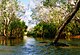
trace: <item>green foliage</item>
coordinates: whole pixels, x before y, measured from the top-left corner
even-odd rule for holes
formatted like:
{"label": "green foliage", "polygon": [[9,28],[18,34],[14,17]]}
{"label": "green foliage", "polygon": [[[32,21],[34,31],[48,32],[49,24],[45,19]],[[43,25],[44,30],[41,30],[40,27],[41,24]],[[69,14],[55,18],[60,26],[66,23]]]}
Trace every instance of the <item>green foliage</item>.
{"label": "green foliage", "polygon": [[[54,38],[55,35],[57,31],[58,25],[56,24],[53,23],[55,22],[51,23],[53,22],[49,23],[48,23],[41,21],[40,23],[35,26],[33,30],[28,32],[28,35],[30,35],[34,37],[38,37],[47,38]],[[80,23],[75,20],[72,20],[65,28],[61,35],[62,38],[66,37],[65,36],[75,35],[79,35],[80,33]],[[64,37],[63,37],[63,36],[64,36]]]}
{"label": "green foliage", "polygon": [[10,25],[10,26],[11,31],[12,29],[21,28],[25,28],[26,26],[24,21],[16,20],[12,21],[12,23]]}
{"label": "green foliage", "polygon": [[[71,0],[70,1],[68,0],[43,0],[43,7],[42,5],[36,6],[36,7],[33,11],[32,18],[37,19],[35,20],[40,20],[40,23],[35,26],[34,28],[35,29],[27,33],[35,37],[51,38],[54,38],[56,32],[58,28],[59,26],[60,28],[60,25],[64,22],[66,18],[68,13],[72,12],[72,10],[76,8],[74,8],[75,4],[76,3],[74,2],[78,0],[73,0],[75,1],[71,2]],[[76,35],[80,34],[80,20],[78,23],[76,20],[72,20],[65,28],[61,35],[62,39],[64,36]],[[74,19],[80,19],[80,9],[75,16]]]}
{"label": "green foliage", "polygon": [[19,20],[15,20],[13,21],[12,21],[9,27],[10,31],[10,36],[13,37],[11,36],[18,37],[23,37],[24,33],[26,27],[25,22]]}
{"label": "green foliage", "polygon": [[66,4],[66,1],[64,0],[45,0],[44,2],[43,0],[43,5],[46,6],[50,6],[51,7],[56,5],[56,3],[59,3]]}
{"label": "green foliage", "polygon": [[52,5],[56,4],[57,0],[47,0],[43,2],[43,5],[46,6],[54,6]]}
{"label": "green foliage", "polygon": [[73,20],[65,27],[64,31],[67,36],[68,31],[69,33],[70,31],[70,35],[79,35],[80,33],[80,26],[78,22],[74,20]]}
{"label": "green foliage", "polygon": [[25,24],[24,22],[21,22],[17,20],[18,18],[17,17],[21,18],[20,17],[20,14],[19,16],[18,12],[23,13],[22,11],[24,11],[23,8],[25,7],[21,8],[23,7],[19,4],[18,0],[0,0],[0,14],[1,12],[0,17],[0,28],[2,32],[2,34],[4,34],[6,36],[10,35],[8,34],[10,29],[13,30],[13,29],[18,27],[22,28],[26,25]]}
{"label": "green foliage", "polygon": [[41,21],[43,22],[41,22],[35,26],[33,31],[29,32],[28,33],[28,34],[32,34],[32,36],[36,37],[49,38],[54,38],[55,35],[57,30],[56,27],[57,26],[53,23],[48,23]]}

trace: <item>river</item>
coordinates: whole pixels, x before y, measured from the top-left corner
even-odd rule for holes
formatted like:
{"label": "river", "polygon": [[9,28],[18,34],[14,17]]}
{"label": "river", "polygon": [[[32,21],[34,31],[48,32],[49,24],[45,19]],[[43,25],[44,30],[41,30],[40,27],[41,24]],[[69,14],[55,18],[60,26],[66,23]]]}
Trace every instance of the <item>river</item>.
{"label": "river", "polygon": [[23,40],[24,41],[19,42],[21,43],[17,43],[17,41],[13,40],[18,44],[10,44],[10,43],[7,45],[1,44],[0,47],[0,55],[80,55],[80,40],[79,39],[77,40],[73,40],[69,41],[65,42],[67,41],[61,41],[67,43],[71,46],[67,47],[57,47],[51,46],[47,46],[48,43],[41,43],[41,40],[37,40],[33,38],[29,37],[27,37],[25,36]]}

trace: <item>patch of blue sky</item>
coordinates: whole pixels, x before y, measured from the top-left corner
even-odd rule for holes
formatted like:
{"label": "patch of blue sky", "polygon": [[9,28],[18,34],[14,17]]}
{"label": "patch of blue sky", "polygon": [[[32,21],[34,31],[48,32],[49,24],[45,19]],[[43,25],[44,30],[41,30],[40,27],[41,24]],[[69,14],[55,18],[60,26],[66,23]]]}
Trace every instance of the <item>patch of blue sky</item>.
{"label": "patch of blue sky", "polygon": [[30,27],[36,26],[34,25],[36,24],[29,24],[28,21],[33,19],[31,17],[32,12],[31,9],[35,7],[35,4],[31,1],[33,0],[19,0],[24,6],[26,11],[24,15],[21,17],[22,19],[26,24],[27,25]]}
{"label": "patch of blue sky", "polygon": [[28,5],[30,1],[31,0],[18,0],[21,1],[24,5]]}

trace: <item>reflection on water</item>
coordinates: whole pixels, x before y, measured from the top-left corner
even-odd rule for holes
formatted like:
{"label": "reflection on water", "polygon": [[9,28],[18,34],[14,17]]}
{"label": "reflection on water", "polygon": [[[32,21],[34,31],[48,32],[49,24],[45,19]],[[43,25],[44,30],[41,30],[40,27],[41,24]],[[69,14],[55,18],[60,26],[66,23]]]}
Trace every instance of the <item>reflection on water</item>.
{"label": "reflection on water", "polygon": [[25,46],[29,45],[27,44],[35,45],[36,40],[34,38],[30,38],[26,36],[24,36],[24,38]]}
{"label": "reflection on water", "polygon": [[[79,45],[79,46],[74,48],[75,47],[70,46],[72,47],[57,47],[51,46],[47,46],[48,43],[43,43],[39,42],[39,39],[38,41],[33,38],[28,37],[24,36],[23,40],[19,39],[20,40],[16,39],[12,40],[7,40],[7,45],[5,45],[6,40],[0,40],[1,45],[0,46],[0,55],[79,55],[80,53],[80,47],[79,48],[80,45],[80,40],[73,40],[66,43],[68,43],[72,45],[76,45],[75,44]],[[41,40],[40,39],[40,41],[41,41]],[[42,39],[42,41],[43,41],[43,40]],[[62,40],[62,42],[63,42],[63,41]],[[73,42],[74,42],[74,43],[73,44]],[[2,46],[2,44],[3,44],[3,45]]]}
{"label": "reflection on water", "polygon": [[0,39],[0,45],[2,45],[7,46],[5,45],[10,46],[12,46],[17,45],[23,41],[23,40],[19,38],[13,39],[7,39],[1,36]]}

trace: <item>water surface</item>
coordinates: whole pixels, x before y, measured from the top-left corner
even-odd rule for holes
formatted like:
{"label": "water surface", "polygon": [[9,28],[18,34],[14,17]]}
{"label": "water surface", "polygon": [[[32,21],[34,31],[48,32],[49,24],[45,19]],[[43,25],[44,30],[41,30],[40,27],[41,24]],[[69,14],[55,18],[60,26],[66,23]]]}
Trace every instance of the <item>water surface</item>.
{"label": "water surface", "polygon": [[[0,55],[80,55],[80,40],[79,39],[78,40],[73,39],[73,40],[70,41],[67,41],[67,42],[64,41],[61,41],[71,45],[69,47],[54,47],[54,46],[47,46],[48,43],[41,43],[41,40],[35,40],[34,38],[31,38],[31,37],[26,37],[26,36],[24,38],[23,41],[21,41],[19,42],[19,40],[15,40],[11,42],[11,43],[13,43],[13,44],[10,44],[10,41],[8,41],[9,44],[8,45],[3,45],[2,44],[0,45]],[[14,43],[13,42],[14,42]],[[16,43],[15,43],[16,42]],[[18,42],[18,43],[17,43]]]}

